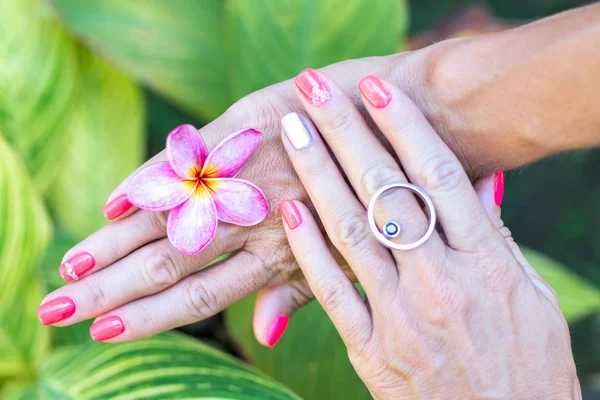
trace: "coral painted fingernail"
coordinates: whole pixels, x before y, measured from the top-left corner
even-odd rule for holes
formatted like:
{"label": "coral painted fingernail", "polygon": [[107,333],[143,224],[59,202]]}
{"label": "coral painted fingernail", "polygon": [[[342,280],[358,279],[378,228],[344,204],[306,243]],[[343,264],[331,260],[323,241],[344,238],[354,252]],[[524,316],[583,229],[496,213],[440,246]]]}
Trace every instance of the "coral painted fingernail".
{"label": "coral painted fingernail", "polygon": [[280,204],[280,212],[285,222],[291,230],[295,229],[301,225],[302,221],[301,215],[298,210],[293,201],[286,201]]}
{"label": "coral painted fingernail", "polygon": [[269,347],[274,347],[275,345],[280,339],[284,333],[288,325],[289,321],[289,317],[284,315],[280,315],[275,318],[269,325],[266,332],[266,342]]}
{"label": "coral painted fingernail", "polygon": [[111,316],[99,320],[93,323],[90,328],[90,334],[93,340],[97,342],[105,341],[113,338],[122,334],[125,330],[125,326],[123,322],[120,317],[115,316]]}
{"label": "coral painted fingernail", "polygon": [[294,82],[297,87],[303,94],[310,103],[317,106],[325,104],[331,97],[331,93],[329,88],[325,82],[316,71],[309,68],[298,74],[294,80]]}
{"label": "coral painted fingernail", "polygon": [[309,147],[312,142],[312,137],[308,128],[300,115],[296,113],[291,113],[284,116],[281,120],[282,126],[287,138],[288,138],[293,147],[297,150],[301,150]]}
{"label": "coral painted fingernail", "polygon": [[69,282],[73,281],[78,279],[95,266],[95,259],[91,254],[86,252],[81,252],[83,253],[78,253],[61,264],[59,268],[59,272],[64,281]]}
{"label": "coral painted fingernail", "polygon": [[70,317],[75,313],[76,309],[74,301],[68,297],[59,297],[42,304],[37,310],[39,318],[43,325],[50,325],[58,322]]}
{"label": "coral painted fingernail", "polygon": [[383,82],[381,82],[377,77],[370,75],[365,77],[360,81],[358,85],[359,89],[362,94],[373,107],[378,108],[383,108],[389,104],[392,98],[391,93]]}
{"label": "coral painted fingernail", "polygon": [[499,207],[502,203],[504,192],[504,173],[505,172],[501,171],[495,174],[494,183],[494,196],[495,204]]}
{"label": "coral painted fingernail", "polygon": [[127,196],[128,195],[124,194],[117,197],[111,201],[105,206],[103,211],[104,215],[108,220],[112,220],[118,218],[132,208],[133,204],[129,201]]}

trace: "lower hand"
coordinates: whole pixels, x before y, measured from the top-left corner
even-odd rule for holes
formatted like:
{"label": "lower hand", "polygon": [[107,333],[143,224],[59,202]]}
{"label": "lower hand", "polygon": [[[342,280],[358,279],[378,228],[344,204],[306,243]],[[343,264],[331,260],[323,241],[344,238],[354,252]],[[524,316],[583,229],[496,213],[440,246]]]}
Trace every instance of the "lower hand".
{"label": "lower hand", "polygon": [[[565,399],[581,397],[571,349],[568,328],[558,306],[556,295],[527,262],[500,219],[500,209],[493,196],[493,176],[478,181],[474,189],[458,160],[436,133],[413,102],[398,88],[371,76],[361,80],[360,87],[366,109],[393,147],[402,164],[402,169],[376,139],[353,104],[331,80],[321,74],[321,80],[331,88],[331,99],[325,104],[312,104],[298,92],[305,109],[333,152],[350,184],[350,188],[331,157],[322,139],[309,122],[295,115],[286,117],[284,145],[331,241],[347,261],[364,289],[366,301],[362,298],[353,283],[339,267],[309,209],[297,200],[282,203],[281,210],[291,248],[313,292],[337,328],[348,349],[349,357],[358,374],[376,399],[427,398]],[[368,227],[366,207],[373,193],[384,184],[408,180],[421,187],[431,198],[437,210],[442,233],[434,232],[420,247],[407,251],[389,250],[379,243]],[[402,239],[411,242],[421,236],[428,224],[427,217],[411,193],[395,188],[382,202],[376,214],[379,221],[399,221]]]}

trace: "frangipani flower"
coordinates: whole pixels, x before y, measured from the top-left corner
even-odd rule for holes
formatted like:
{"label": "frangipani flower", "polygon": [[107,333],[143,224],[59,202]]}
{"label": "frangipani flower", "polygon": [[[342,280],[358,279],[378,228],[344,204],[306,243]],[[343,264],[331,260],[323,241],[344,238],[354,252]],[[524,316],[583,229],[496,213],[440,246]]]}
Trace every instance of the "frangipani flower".
{"label": "frangipani flower", "polygon": [[167,137],[166,148],[169,161],[159,162],[146,166],[133,176],[128,185],[128,197],[130,202],[142,209],[156,211],[169,211],[167,227],[167,236],[175,248],[187,254],[196,254],[208,245],[215,235],[219,220],[228,223],[244,226],[259,224],[268,215],[268,205],[265,197],[261,190],[250,182],[234,178],[262,141],[262,133],[254,129],[247,129],[236,132],[227,137],[209,152],[197,129],[190,125],[183,125],[174,129]]}

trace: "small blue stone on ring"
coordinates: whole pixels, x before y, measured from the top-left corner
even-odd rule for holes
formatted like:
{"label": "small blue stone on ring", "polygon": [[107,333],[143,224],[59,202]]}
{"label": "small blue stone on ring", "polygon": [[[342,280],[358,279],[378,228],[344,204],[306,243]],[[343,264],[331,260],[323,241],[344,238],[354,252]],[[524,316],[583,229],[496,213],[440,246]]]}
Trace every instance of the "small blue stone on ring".
{"label": "small blue stone on ring", "polygon": [[385,236],[389,238],[393,238],[397,237],[400,233],[401,230],[399,226],[396,222],[390,221],[385,224],[383,228],[383,232]]}

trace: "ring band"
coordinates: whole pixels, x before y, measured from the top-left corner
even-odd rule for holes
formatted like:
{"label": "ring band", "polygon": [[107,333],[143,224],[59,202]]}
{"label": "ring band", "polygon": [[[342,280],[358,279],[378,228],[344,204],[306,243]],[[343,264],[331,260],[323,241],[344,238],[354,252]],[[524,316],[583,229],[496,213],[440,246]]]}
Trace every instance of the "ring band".
{"label": "ring band", "polygon": [[[424,243],[432,234],[435,228],[436,222],[436,211],[431,199],[424,190],[417,186],[409,183],[402,182],[398,182],[383,186],[374,194],[369,203],[367,213],[369,225],[377,240],[383,245],[391,249],[396,250],[405,251],[415,249]],[[397,244],[388,239],[377,227],[374,216],[374,210],[377,199],[385,192],[395,188],[403,188],[408,189],[414,192],[423,200],[427,207],[429,212],[429,225],[427,230],[423,236],[418,240],[414,242],[406,244]],[[385,229],[387,230],[387,225],[392,224],[396,226],[391,228],[391,232],[386,232],[390,238],[398,236],[400,227],[394,222],[388,222]]]}

